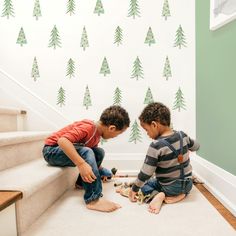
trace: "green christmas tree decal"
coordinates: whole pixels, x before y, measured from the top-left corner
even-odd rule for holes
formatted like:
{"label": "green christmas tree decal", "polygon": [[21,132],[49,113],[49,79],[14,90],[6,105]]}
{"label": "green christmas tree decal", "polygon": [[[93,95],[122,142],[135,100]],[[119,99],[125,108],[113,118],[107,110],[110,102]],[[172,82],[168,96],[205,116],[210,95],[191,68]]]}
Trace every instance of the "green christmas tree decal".
{"label": "green christmas tree decal", "polygon": [[179,47],[180,50],[182,45],[183,46],[186,47],[186,44],[184,32],[181,25],[180,25],[176,32],[176,37],[174,47]]}
{"label": "green christmas tree decal", "polygon": [[134,62],[133,69],[132,73],[131,78],[136,78],[137,81],[139,78],[143,78],[143,71],[140,60],[139,61],[139,57],[138,56]]}
{"label": "green christmas tree decal", "polygon": [[35,79],[33,80],[36,81],[39,76],[40,78],[39,72],[38,65],[36,57],[34,57],[34,59],[31,73],[31,77]]}
{"label": "green christmas tree decal", "polygon": [[148,43],[150,47],[152,45],[150,44],[155,44],[155,40],[151,27],[149,27],[146,37],[145,42],[147,45]]}
{"label": "green christmas tree decal", "polygon": [[36,17],[36,20],[38,20],[38,17],[42,16],[41,13],[40,3],[39,0],[35,0],[33,12],[33,17]]}
{"label": "green christmas tree decal", "polygon": [[101,137],[100,142],[101,146],[102,145],[107,142],[107,140]]}
{"label": "green christmas tree decal", "polygon": [[65,91],[61,86],[59,90],[58,90],[57,105],[59,105],[61,108],[64,104],[65,106]]}
{"label": "green christmas tree decal", "polygon": [[11,0],[4,0],[4,7],[2,13],[2,17],[8,16],[7,17],[8,20],[10,15],[11,16],[14,17],[14,12],[13,5]]}
{"label": "green christmas tree decal", "polygon": [[91,98],[88,86],[86,86],[86,90],[84,96],[83,102],[83,106],[87,107],[85,108],[88,109],[88,107],[92,105],[91,100]]}
{"label": "green christmas tree decal", "polygon": [[75,71],[75,62],[70,58],[67,64],[67,72],[66,76],[69,76],[69,78],[76,76],[74,75]]}
{"label": "green christmas tree decal", "polygon": [[185,104],[183,96],[183,94],[180,88],[179,88],[177,92],[176,92],[174,105],[173,110],[178,109],[179,112],[181,109],[181,108],[186,110],[185,108]]}
{"label": "green christmas tree decal", "polygon": [[154,102],[154,101],[151,90],[148,86],[148,89],[146,93],[145,99],[144,100],[144,104],[149,104],[153,102]]}
{"label": "green christmas tree decal", "polygon": [[108,63],[106,57],[104,57],[100,71],[100,74],[103,74],[105,76],[108,74],[110,74],[110,71]]}
{"label": "green christmas tree decal", "polygon": [[168,57],[167,55],[166,59],[163,72],[163,77],[167,78],[166,79],[167,81],[169,77],[173,77],[172,76],[170,64]]}
{"label": "green christmas tree decal", "polygon": [[162,16],[165,17],[165,21],[166,20],[168,19],[166,18],[171,16],[170,11],[168,0],[164,0],[164,2],[162,12]]}
{"label": "green christmas tree decal", "polygon": [[69,15],[75,14],[75,1],[73,0],[68,0],[67,5],[67,12],[65,12],[71,14]]}
{"label": "green christmas tree decal", "polygon": [[59,33],[56,26],[55,24],[51,32],[51,37],[49,42],[49,46],[47,47],[53,47],[55,50],[57,46],[60,47],[61,47],[61,43]]}
{"label": "green christmas tree decal", "polygon": [[135,18],[135,16],[139,16],[140,18],[140,12],[138,2],[138,0],[130,0],[130,6],[128,14],[128,18],[129,17],[133,16],[131,17]]}
{"label": "green christmas tree decal", "polygon": [[87,34],[86,29],[84,26],[83,29],[81,40],[80,46],[81,48],[82,46],[84,51],[86,47],[89,47],[88,37]]}
{"label": "green christmas tree decal", "polygon": [[121,106],[121,102],[122,98],[121,91],[118,86],[115,90],[113,100],[113,105],[117,105]]}
{"label": "green christmas tree decal", "polygon": [[101,0],[97,0],[96,5],[94,10],[94,14],[98,14],[99,17],[101,15],[99,14],[104,14],[104,10]]}
{"label": "green christmas tree decal", "polygon": [[118,26],[115,31],[114,44],[117,44],[118,47],[121,43],[122,44],[123,35],[122,30],[119,26]]}
{"label": "green christmas tree decal", "polygon": [[142,142],[141,134],[137,121],[135,120],[131,128],[131,132],[129,140],[129,142],[134,142],[135,144],[139,141],[140,142]]}
{"label": "green christmas tree decal", "polygon": [[21,27],[17,40],[17,42],[16,43],[21,45],[22,46],[24,46],[22,45],[28,43],[27,42],[23,28]]}

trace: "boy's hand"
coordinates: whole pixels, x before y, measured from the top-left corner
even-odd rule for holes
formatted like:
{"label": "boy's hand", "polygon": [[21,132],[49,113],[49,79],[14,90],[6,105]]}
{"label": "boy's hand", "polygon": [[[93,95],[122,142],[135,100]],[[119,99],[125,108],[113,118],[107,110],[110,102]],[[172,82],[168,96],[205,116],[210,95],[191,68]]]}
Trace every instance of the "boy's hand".
{"label": "boy's hand", "polygon": [[93,172],[91,167],[88,163],[84,162],[78,166],[79,171],[82,178],[84,182],[92,183],[96,178],[96,177]]}
{"label": "boy's hand", "polygon": [[137,192],[132,191],[132,188],[129,193],[129,199],[131,202],[135,202],[138,200],[136,198]]}

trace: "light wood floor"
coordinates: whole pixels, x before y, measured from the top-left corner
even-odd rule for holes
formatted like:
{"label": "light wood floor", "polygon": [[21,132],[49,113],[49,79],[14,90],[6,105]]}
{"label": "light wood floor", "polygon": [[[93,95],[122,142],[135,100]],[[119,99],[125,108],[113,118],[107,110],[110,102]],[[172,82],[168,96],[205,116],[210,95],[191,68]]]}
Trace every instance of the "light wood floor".
{"label": "light wood floor", "polygon": [[227,221],[236,231],[236,217],[220,203],[209,191],[205,188],[203,184],[195,184],[196,188],[198,188],[198,189],[208,200],[217,210]]}

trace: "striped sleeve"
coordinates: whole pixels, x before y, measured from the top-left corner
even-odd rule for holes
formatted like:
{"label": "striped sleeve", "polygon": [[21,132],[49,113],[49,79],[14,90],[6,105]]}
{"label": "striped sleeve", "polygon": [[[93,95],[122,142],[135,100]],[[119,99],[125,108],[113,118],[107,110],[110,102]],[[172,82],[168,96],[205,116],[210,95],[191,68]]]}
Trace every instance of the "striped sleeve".
{"label": "striped sleeve", "polygon": [[189,137],[188,138],[188,147],[190,151],[197,151],[199,149],[200,145],[197,141],[192,139]]}
{"label": "striped sleeve", "polygon": [[142,167],[139,173],[137,178],[134,183],[132,187],[132,189],[134,192],[138,192],[140,188],[144,185],[147,180],[151,178],[155,171],[157,167],[158,158],[159,150],[157,149],[151,144],[148,149],[146,157]]}

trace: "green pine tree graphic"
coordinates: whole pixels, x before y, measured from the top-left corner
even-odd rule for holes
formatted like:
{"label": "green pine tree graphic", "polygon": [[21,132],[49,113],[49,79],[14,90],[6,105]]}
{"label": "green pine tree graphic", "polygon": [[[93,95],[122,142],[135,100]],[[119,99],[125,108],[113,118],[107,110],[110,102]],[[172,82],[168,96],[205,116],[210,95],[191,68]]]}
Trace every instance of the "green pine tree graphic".
{"label": "green pine tree graphic", "polygon": [[7,19],[9,19],[9,15],[10,16],[14,17],[14,11],[13,7],[12,0],[4,0],[4,5],[2,13],[2,17],[5,17],[6,15]]}
{"label": "green pine tree graphic", "polygon": [[38,17],[42,16],[41,13],[40,3],[39,0],[35,0],[33,12],[33,17],[36,17],[36,20],[38,20]]}
{"label": "green pine tree graphic", "polygon": [[115,45],[116,43],[118,47],[121,43],[122,44],[123,35],[122,30],[119,26],[118,26],[115,31],[114,42]]}
{"label": "green pine tree graphic", "polygon": [[142,142],[141,132],[140,131],[139,126],[136,120],[135,120],[131,128],[131,132],[129,140],[129,142],[134,142],[135,144],[139,141],[140,142]]}
{"label": "green pine tree graphic", "polygon": [[170,63],[167,55],[166,59],[163,71],[163,77],[167,78],[166,79],[167,81],[169,77],[173,77],[172,76],[171,70]]}
{"label": "green pine tree graphic", "polygon": [[21,27],[17,40],[17,42],[16,43],[21,45],[22,47],[24,43],[25,45],[27,42],[23,28],[24,27]]}
{"label": "green pine tree graphic", "polygon": [[132,17],[135,18],[135,16],[139,16],[140,18],[140,12],[138,2],[138,0],[130,0],[130,6],[128,14],[128,17]]}
{"label": "green pine tree graphic", "polygon": [[85,94],[84,93],[83,106],[85,106],[87,111],[88,107],[92,105],[91,100],[91,98],[88,86],[87,84]]}
{"label": "green pine tree graphic", "polygon": [[101,0],[97,0],[96,5],[94,10],[94,14],[98,14],[99,17],[101,15],[99,14],[104,14],[104,10]]}
{"label": "green pine tree graphic", "polygon": [[84,49],[85,51],[86,47],[89,47],[88,37],[87,34],[85,26],[84,25],[82,34],[81,38],[80,47],[83,47],[83,51]]}
{"label": "green pine tree graphic", "polygon": [[155,44],[156,43],[155,40],[151,27],[149,27],[146,37],[145,42],[147,45],[148,43],[150,47],[152,45],[150,44]]}
{"label": "green pine tree graphic", "polygon": [[180,25],[176,32],[176,37],[174,47],[179,47],[180,50],[182,46],[186,47],[186,44],[184,32],[181,25]]}
{"label": "green pine tree graphic", "polygon": [[115,90],[113,100],[113,105],[117,105],[121,106],[122,97],[122,93],[120,89],[119,88],[118,86]]}
{"label": "green pine tree graphic", "polygon": [[165,21],[166,20],[168,19],[166,18],[171,16],[170,11],[168,0],[164,0],[164,2],[162,12],[162,16],[165,17]]}
{"label": "green pine tree graphic", "polygon": [[150,88],[148,86],[148,89],[146,93],[145,99],[144,100],[144,104],[149,104],[153,102],[154,102],[153,96]]}
{"label": "green pine tree graphic", "polygon": [[181,109],[181,108],[185,110],[186,110],[185,106],[186,107],[184,99],[183,94],[180,88],[179,88],[177,92],[176,92],[174,105],[173,110],[178,109],[179,112]]}
{"label": "green pine tree graphic", "polygon": [[35,56],[34,59],[31,73],[31,77],[35,79],[33,80],[36,81],[38,77],[39,79],[40,76],[38,66],[37,60]]}
{"label": "green pine tree graphic", "polygon": [[68,14],[69,12],[70,15],[75,14],[75,1],[73,0],[68,0],[67,5],[67,9],[66,13]]}
{"label": "green pine tree graphic", "polygon": [[61,47],[61,43],[59,33],[57,28],[55,24],[51,32],[51,37],[49,42],[49,46],[47,47],[54,47],[52,48],[56,49],[56,47]]}
{"label": "green pine tree graphic", "polygon": [[65,105],[65,91],[61,86],[58,91],[57,104],[58,105],[61,107]]}
{"label": "green pine tree graphic", "polygon": [[100,71],[100,74],[103,74],[105,76],[108,74],[110,74],[110,71],[108,63],[106,57],[104,57]]}
{"label": "green pine tree graphic", "polygon": [[75,62],[70,58],[67,64],[67,71],[66,76],[69,76],[69,78],[74,77],[75,77],[75,73],[74,75],[75,71]]}
{"label": "green pine tree graphic", "polygon": [[137,81],[139,78],[144,78],[143,75],[143,71],[140,60],[139,61],[139,57],[138,56],[134,62],[133,69],[132,73],[131,78],[136,78]]}

